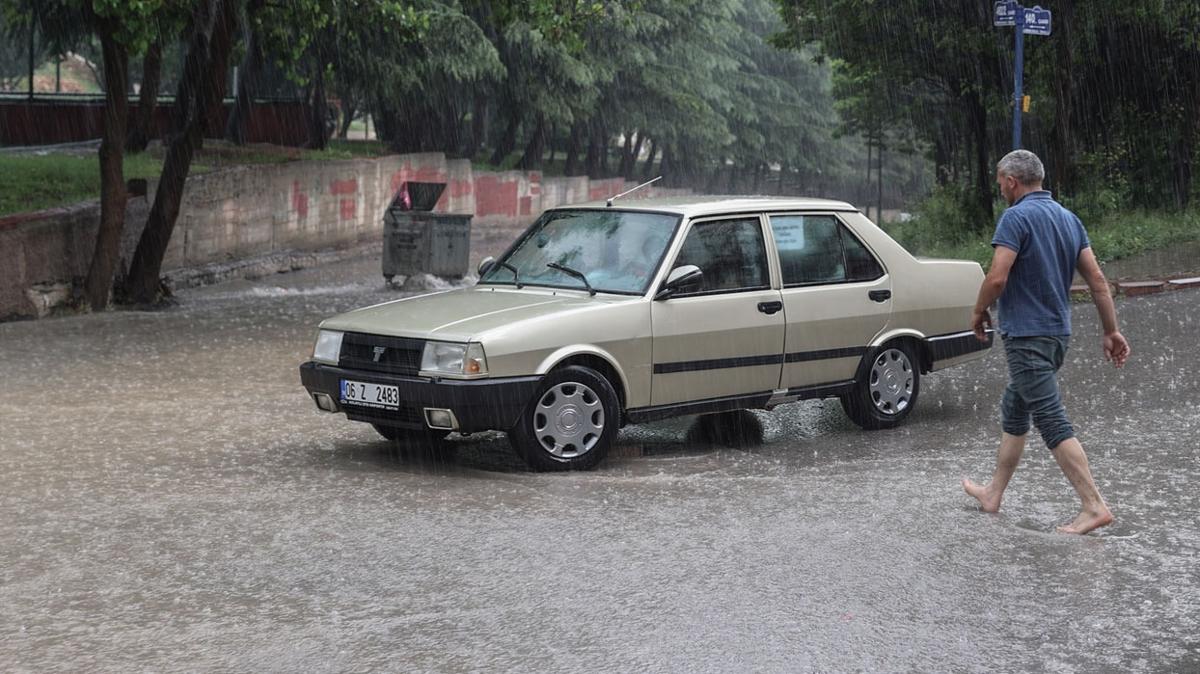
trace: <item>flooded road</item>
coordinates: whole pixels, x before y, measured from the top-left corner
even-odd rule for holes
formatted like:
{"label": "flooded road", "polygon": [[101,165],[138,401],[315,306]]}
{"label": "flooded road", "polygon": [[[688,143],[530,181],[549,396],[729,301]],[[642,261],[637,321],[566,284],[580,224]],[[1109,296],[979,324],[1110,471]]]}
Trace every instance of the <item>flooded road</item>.
{"label": "flooded road", "polygon": [[1083,539],[1052,533],[1076,513],[1076,498],[1045,446],[1033,439],[999,515],[982,515],[958,486],[961,476],[988,477],[998,437],[997,403],[1004,383],[1003,355],[925,378],[918,407],[907,425],[869,434],[850,424],[835,401],[800,403],[745,415],[741,449],[717,444],[694,417],[624,430],[614,453],[594,473],[528,474],[499,435],[456,440],[447,456],[397,453],[368,426],[317,412],[297,381],[320,317],[397,295],[383,288],[373,260],[185,292],[172,310],[121,312],[0,325],[0,671],[242,670],[247,671],[929,671],[1194,672],[1200,670],[1200,407],[1200,370],[1196,366],[1199,291],[1122,301],[1118,307],[1134,356],[1121,372],[1102,363],[1095,311],[1076,305],[1076,334],[1063,376],[1065,401],[1117,523]]}

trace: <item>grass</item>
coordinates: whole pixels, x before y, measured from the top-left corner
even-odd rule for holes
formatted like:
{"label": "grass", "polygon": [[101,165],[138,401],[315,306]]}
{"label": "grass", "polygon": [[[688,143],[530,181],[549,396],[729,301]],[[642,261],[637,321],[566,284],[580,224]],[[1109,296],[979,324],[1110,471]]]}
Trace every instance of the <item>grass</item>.
{"label": "grass", "polygon": [[[25,154],[16,155],[0,153],[0,172],[5,178],[0,184],[0,216],[58,207],[99,198],[100,192],[99,163],[93,150],[87,153]],[[327,150],[317,151],[270,145],[237,146],[208,140],[192,164],[190,174],[198,174],[238,165],[271,164],[302,160],[342,160],[390,155],[386,144],[376,141],[332,140]],[[145,152],[126,156],[124,162],[125,180],[139,178],[153,179],[160,175],[163,158],[163,148],[155,144]]]}
{"label": "grass", "polygon": [[[97,158],[93,155],[82,156],[58,154],[54,155],[0,155],[0,172],[5,178],[0,185],[0,216],[16,213],[46,209],[98,198],[100,193],[100,178]],[[125,157],[124,168],[126,179],[158,177],[162,160],[143,154]],[[203,171],[207,168],[202,164],[198,168]]]}

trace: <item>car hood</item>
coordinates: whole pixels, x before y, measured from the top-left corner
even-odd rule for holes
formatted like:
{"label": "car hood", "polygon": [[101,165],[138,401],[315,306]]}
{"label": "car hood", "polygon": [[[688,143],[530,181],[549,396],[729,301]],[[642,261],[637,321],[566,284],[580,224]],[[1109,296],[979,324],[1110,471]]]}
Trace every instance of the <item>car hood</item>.
{"label": "car hood", "polygon": [[426,338],[450,341],[470,341],[488,330],[506,326],[524,320],[585,307],[633,299],[600,296],[592,297],[567,291],[538,288],[517,289],[491,286],[476,286],[467,288],[406,298],[355,310],[328,319],[320,325],[325,329],[404,337]]}

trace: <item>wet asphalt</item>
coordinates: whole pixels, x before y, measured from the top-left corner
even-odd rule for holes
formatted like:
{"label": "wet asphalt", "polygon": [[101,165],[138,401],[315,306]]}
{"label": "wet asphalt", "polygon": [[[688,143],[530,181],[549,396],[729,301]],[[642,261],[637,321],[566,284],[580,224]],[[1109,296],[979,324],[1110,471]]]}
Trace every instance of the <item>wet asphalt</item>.
{"label": "wet asphalt", "polygon": [[1200,290],[1120,301],[1117,308],[1134,355],[1122,371],[1102,363],[1095,312],[1076,304],[1074,340],[1062,378],[1065,402],[1117,522],[1092,536],[1074,537],[1054,533],[1078,508],[1073,492],[1041,441],[1032,440],[999,515],[982,514],[958,488],[962,476],[987,479],[999,433],[996,408],[1005,377],[1002,355],[924,378],[919,404],[906,426],[867,433],[850,424],[835,401],[810,401],[735,417],[737,429],[688,418],[624,430],[612,455],[594,473],[526,473],[500,435],[455,438],[441,454],[391,446],[367,426],[317,412],[298,383],[297,365],[308,357],[318,319],[393,296],[368,260],[181,293],[178,305],[160,312],[124,311],[0,325],[0,671],[899,671],[1200,672],[1200,461],[1200,371],[1196,367]]}

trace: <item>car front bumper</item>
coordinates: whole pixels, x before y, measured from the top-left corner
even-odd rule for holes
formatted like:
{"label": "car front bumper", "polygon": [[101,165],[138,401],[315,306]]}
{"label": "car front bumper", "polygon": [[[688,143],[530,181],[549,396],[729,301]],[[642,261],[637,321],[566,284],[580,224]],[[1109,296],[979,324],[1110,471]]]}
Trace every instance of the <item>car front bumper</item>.
{"label": "car front bumper", "polygon": [[[343,368],[309,361],[300,366],[301,383],[315,400],[322,393],[334,409],[324,409],[319,402],[317,408],[331,412],[344,412],[349,419],[394,427],[418,429],[428,427],[425,410],[451,410],[457,423],[454,430],[469,432],[488,430],[508,430],[514,426],[542,380],[541,376],[456,380],[404,376]],[[396,410],[381,409],[348,403],[341,398],[341,383],[343,379],[399,387],[400,408]]]}

